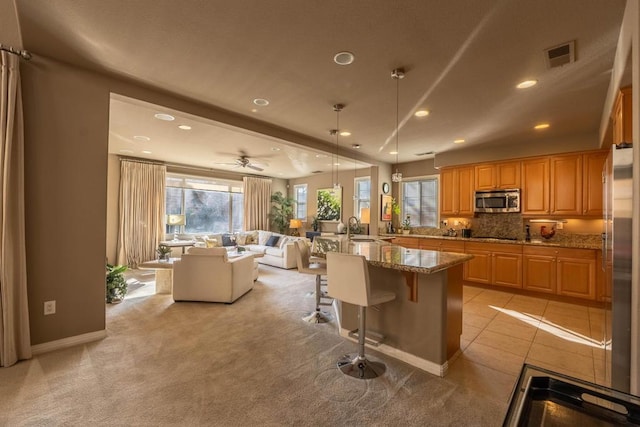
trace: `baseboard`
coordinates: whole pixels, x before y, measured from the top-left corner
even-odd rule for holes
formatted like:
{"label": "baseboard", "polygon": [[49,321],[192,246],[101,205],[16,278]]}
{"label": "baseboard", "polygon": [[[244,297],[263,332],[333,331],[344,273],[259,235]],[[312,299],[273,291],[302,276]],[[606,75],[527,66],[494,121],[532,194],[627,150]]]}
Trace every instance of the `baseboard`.
{"label": "baseboard", "polygon": [[97,331],[78,335],[31,346],[32,355],[37,355],[74,346],[100,340],[106,338],[107,334],[106,330]]}
{"label": "baseboard", "polygon": [[[419,357],[412,354],[384,344],[377,346],[365,345],[368,347],[379,352],[395,358],[423,370],[431,374],[443,377],[446,375],[448,368],[448,361],[441,365],[436,363]],[[348,336],[350,331],[340,327],[340,335],[355,342],[356,340]],[[457,354],[453,356],[456,358]]]}

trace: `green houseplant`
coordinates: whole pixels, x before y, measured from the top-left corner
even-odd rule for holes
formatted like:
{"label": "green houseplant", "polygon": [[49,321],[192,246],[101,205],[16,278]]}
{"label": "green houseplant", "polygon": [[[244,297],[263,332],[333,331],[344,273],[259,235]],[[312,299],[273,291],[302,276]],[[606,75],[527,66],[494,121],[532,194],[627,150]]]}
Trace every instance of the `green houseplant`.
{"label": "green houseplant", "polygon": [[171,252],[171,248],[169,246],[165,245],[159,245],[158,249],[156,251],[158,255],[158,259],[161,260],[168,260]]}
{"label": "green houseplant", "polygon": [[408,214],[404,220],[403,219],[402,226],[403,234],[409,234],[410,230],[411,223],[409,214]]}
{"label": "green houseplant", "polygon": [[293,216],[296,201],[291,197],[285,196],[279,191],[271,195],[271,200],[272,204],[269,216],[273,227],[277,229],[280,234],[284,234],[289,225],[289,221]]}
{"label": "green houseplant", "polygon": [[124,298],[127,292],[127,283],[123,274],[127,269],[127,265],[113,265],[106,263],[106,302],[109,303],[119,302]]}

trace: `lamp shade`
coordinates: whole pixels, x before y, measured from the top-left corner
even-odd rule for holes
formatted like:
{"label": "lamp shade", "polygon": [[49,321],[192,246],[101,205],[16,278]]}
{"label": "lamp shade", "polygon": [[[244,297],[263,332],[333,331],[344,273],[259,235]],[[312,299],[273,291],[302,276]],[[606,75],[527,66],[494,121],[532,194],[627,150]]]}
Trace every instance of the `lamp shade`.
{"label": "lamp shade", "polygon": [[169,214],[171,215],[167,215],[167,224],[170,225],[185,225],[186,223],[186,219],[185,215],[179,214]]}
{"label": "lamp shade", "polygon": [[370,208],[361,208],[360,211],[360,222],[364,224],[369,224],[370,222]]}
{"label": "lamp shade", "polygon": [[290,222],[290,228],[301,228],[302,226],[302,221],[299,219],[291,219]]}

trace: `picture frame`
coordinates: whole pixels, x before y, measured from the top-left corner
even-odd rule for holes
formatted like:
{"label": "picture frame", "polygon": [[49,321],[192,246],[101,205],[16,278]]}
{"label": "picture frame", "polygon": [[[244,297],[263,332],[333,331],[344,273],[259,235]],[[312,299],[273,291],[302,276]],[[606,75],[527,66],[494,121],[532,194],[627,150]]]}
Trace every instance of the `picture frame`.
{"label": "picture frame", "polygon": [[381,195],[381,213],[380,217],[381,221],[392,221],[392,215],[393,211],[392,208],[393,200],[392,196],[388,195]]}
{"label": "picture frame", "polygon": [[323,188],[317,190],[317,212],[316,216],[319,221],[339,222],[341,218],[342,188],[338,189],[332,188]]}

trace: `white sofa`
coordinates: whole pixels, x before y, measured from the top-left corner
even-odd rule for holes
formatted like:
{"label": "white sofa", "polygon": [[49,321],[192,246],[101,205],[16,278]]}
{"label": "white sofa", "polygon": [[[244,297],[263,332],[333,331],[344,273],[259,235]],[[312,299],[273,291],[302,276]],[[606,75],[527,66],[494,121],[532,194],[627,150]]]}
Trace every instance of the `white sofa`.
{"label": "white sofa", "polygon": [[254,282],[254,256],[249,254],[228,259],[227,249],[222,247],[206,248],[193,247],[187,250],[180,260],[175,260],[173,264],[173,301],[199,301],[232,303],[253,288]]}
{"label": "white sofa", "polygon": [[[303,237],[286,236],[275,232],[258,230],[241,233],[237,234],[237,242],[239,246],[243,246],[246,250],[264,255],[256,259],[259,263],[286,269],[292,269],[297,267],[296,252],[297,251],[295,241],[300,239],[307,240]],[[266,246],[270,237],[279,237],[275,246]],[[249,240],[242,240],[243,235],[251,236]],[[257,240],[254,239],[257,234]]]}

